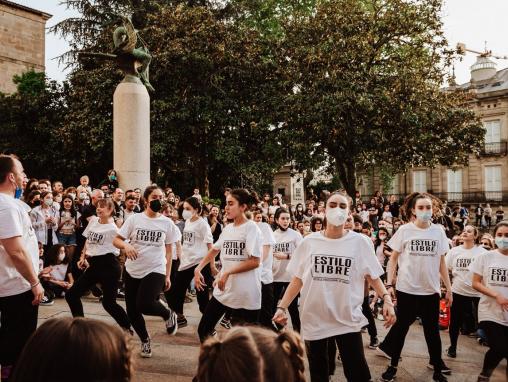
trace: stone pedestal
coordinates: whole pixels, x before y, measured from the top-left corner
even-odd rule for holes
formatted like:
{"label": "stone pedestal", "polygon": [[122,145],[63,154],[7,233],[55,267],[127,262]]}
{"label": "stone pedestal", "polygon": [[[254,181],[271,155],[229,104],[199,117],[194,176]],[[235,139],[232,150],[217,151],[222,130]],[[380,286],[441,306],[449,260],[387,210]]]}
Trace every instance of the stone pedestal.
{"label": "stone pedestal", "polygon": [[114,169],[116,170],[120,187],[126,190],[138,187],[142,190],[150,184],[150,98],[146,88],[136,76],[127,76],[116,88],[113,99],[113,131]]}

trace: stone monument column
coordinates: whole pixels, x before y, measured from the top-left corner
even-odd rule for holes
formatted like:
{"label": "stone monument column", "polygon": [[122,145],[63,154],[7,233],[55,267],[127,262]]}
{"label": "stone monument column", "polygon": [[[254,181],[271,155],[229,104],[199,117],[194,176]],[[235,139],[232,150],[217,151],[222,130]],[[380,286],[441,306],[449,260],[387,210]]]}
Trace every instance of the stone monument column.
{"label": "stone monument column", "polygon": [[150,97],[145,86],[137,76],[128,74],[115,90],[113,98],[113,136],[114,168],[117,172],[119,184],[124,190],[138,188],[145,189],[150,183]]}

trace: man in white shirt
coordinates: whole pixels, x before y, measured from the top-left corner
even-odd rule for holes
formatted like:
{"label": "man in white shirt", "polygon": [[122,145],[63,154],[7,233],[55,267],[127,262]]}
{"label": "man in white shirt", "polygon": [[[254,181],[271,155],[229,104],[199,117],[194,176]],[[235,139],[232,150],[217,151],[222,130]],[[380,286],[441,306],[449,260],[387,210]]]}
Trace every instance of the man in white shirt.
{"label": "man in white shirt", "polygon": [[27,213],[18,199],[21,195],[23,180],[25,176],[22,164],[15,156],[0,155],[0,314],[1,318],[0,335],[0,350],[1,380],[7,380],[11,374],[16,361],[20,354],[26,342],[35,330],[37,325],[38,306],[44,295],[44,291],[39,281],[36,271],[39,261],[37,240]]}

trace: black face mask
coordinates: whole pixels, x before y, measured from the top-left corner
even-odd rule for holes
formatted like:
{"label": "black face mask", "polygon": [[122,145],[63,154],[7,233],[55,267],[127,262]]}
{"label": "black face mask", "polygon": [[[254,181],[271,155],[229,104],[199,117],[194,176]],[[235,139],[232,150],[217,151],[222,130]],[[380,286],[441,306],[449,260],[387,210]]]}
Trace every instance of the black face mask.
{"label": "black face mask", "polygon": [[32,204],[34,207],[39,206],[41,205],[41,201],[39,200],[34,200],[32,203]]}
{"label": "black face mask", "polygon": [[361,233],[362,232],[361,229],[353,229],[354,232]]}
{"label": "black face mask", "polygon": [[283,232],[287,231],[289,227],[285,228],[284,228],[280,225],[278,225],[278,228]]}
{"label": "black face mask", "polygon": [[162,208],[162,205],[160,200],[159,199],[155,199],[155,200],[150,201],[149,205],[151,210],[154,212],[158,213]]}

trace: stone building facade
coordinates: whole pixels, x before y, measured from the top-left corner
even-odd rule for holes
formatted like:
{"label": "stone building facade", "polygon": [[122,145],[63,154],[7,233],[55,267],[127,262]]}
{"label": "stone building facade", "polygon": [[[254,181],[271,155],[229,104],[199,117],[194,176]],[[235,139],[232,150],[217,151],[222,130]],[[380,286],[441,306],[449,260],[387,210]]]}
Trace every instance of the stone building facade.
{"label": "stone building facade", "polygon": [[[495,63],[485,57],[480,56],[471,68],[471,81],[456,87],[467,90],[475,94],[470,106],[481,119],[486,129],[485,144],[483,151],[479,156],[471,155],[467,166],[459,163],[451,168],[440,166],[433,168],[414,168],[403,174],[396,175],[390,188],[382,191],[386,194],[391,193],[403,196],[415,191],[432,193],[447,201],[460,202],[467,205],[482,203],[488,203],[496,205],[508,204],[508,85],[508,68],[497,71]],[[369,197],[377,190],[382,190],[380,175],[373,172],[369,174],[362,174],[359,189],[363,196]]]}
{"label": "stone building facade", "polygon": [[16,87],[12,80],[14,75],[18,75],[31,69],[43,72],[45,71],[45,31],[46,21],[52,16],[44,12],[40,11],[6,0],[0,0],[0,92],[11,93],[15,91]]}

